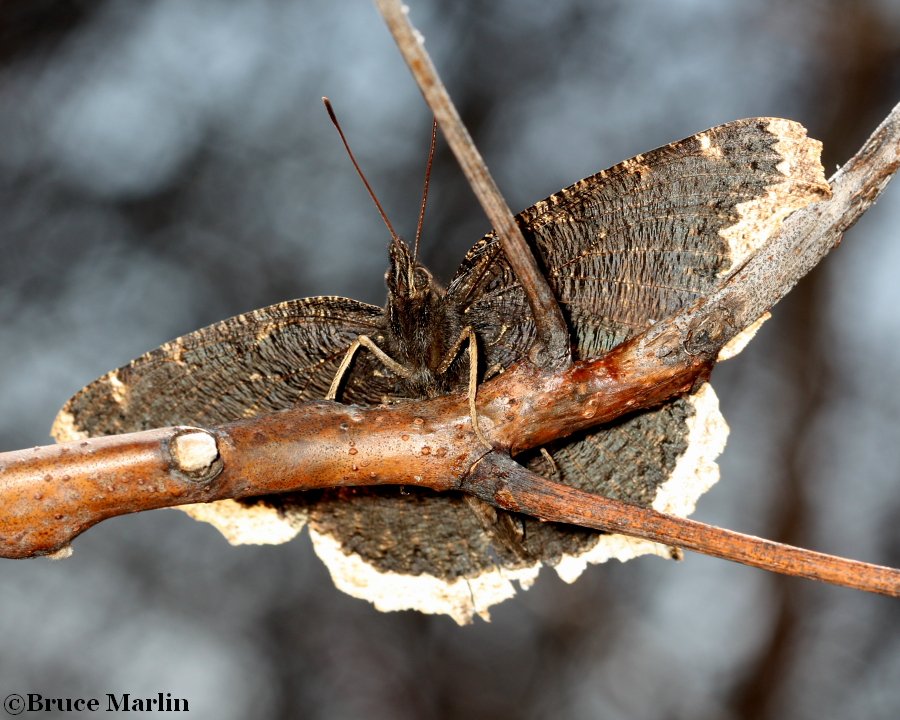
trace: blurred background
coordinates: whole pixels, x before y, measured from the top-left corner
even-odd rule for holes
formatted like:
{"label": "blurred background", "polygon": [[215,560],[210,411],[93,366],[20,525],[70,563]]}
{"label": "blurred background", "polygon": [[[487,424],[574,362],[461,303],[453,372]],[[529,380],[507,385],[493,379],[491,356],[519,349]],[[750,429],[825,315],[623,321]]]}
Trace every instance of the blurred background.
{"label": "blurred background", "polygon": [[[382,305],[387,236],[321,107],[320,96],[330,95],[363,167],[401,235],[413,235],[431,118],[369,0],[92,2],[0,3],[0,451],[45,443],[57,408],[88,381],[173,337],[237,313],[293,297],[335,293]],[[305,537],[285,546],[230,548],[213,528],[167,510],[106,521],[77,540],[71,560],[0,561],[0,694],[35,692],[61,697],[167,693],[188,699],[195,717],[348,718],[898,718],[900,709],[900,603],[780,576],[690,554],[681,564],[651,558],[591,568],[570,587],[545,570],[533,589],[494,609],[492,622],[458,628],[449,618],[379,612],[336,591]],[[412,14],[465,120],[514,210],[634,154],[738,117],[775,115],[799,120],[823,143],[827,174],[852,153],[900,97],[900,4],[893,0],[762,2],[524,2],[458,3],[412,0]],[[900,566],[900,184],[896,181],[831,256],[788,297],[744,353],[712,376],[733,434],[721,462],[723,480],[701,501],[696,518],[738,530],[872,562]],[[445,147],[439,147],[425,228],[423,259],[445,281],[487,223]]]}

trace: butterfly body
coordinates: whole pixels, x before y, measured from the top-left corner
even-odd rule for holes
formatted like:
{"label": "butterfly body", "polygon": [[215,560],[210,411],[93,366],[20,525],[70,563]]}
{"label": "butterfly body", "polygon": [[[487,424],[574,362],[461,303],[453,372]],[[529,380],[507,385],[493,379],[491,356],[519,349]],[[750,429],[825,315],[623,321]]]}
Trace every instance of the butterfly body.
{"label": "butterfly body", "polygon": [[385,277],[388,293],[385,314],[385,332],[383,342],[385,352],[409,371],[409,376],[399,378],[396,390],[400,397],[434,397],[457,388],[462,381],[463,364],[457,360],[458,351],[457,343],[463,328],[461,314],[449,300],[446,291],[426,268],[418,263],[403,240],[393,239],[389,248],[390,265]]}

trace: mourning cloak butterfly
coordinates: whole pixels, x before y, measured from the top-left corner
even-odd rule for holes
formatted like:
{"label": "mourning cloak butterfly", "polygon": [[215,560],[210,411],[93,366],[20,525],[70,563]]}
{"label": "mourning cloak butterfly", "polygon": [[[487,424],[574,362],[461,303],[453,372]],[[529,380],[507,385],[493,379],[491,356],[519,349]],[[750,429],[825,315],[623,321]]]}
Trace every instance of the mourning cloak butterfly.
{"label": "mourning cloak butterfly", "polygon": [[[346,403],[377,404],[465,389],[466,361],[462,356],[441,373],[436,369],[463,327],[473,327],[482,361],[481,376],[502,370],[526,355],[536,335],[526,298],[492,232],[471,248],[446,289],[439,287],[399,240],[391,242],[387,309],[335,296],[291,300],[226,320],[172,341],[91,383],[66,403],[51,430],[58,441],[180,424],[207,426],[288,408],[301,401],[324,398],[346,351],[359,335],[367,335],[414,373],[412,379],[395,374],[369,352],[357,353],[345,377],[341,398]],[[795,210],[829,194],[819,159],[821,148],[796,122],[755,117],[728,123],[641,155],[578,182],[520,213],[516,218],[568,320],[575,358],[595,358],[714,289]],[[252,503],[227,501],[186,507],[194,517],[214,523],[232,543],[286,542],[308,523],[313,543],[339,588],[384,610],[410,609],[446,613],[462,623],[515,593],[514,581],[528,587],[543,564],[553,567],[565,581],[574,581],[588,564],[649,553],[676,557],[677,550],[642,540],[547,523],[495,509],[453,493],[439,494],[415,488],[340,488],[261,499]],[[580,488],[679,515],[689,515],[700,495],[718,479],[716,460],[728,434],[712,389],[706,384],[694,394],[547,446],[552,462],[540,453],[518,458],[533,469]],[[732,342],[725,353],[737,352],[741,342]]]}

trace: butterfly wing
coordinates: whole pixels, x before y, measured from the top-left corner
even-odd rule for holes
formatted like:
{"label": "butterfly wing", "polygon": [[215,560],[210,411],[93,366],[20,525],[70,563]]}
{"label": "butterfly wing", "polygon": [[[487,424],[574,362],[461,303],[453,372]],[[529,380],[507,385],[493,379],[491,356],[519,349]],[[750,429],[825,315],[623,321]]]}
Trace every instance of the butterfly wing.
{"label": "butterfly wing", "polygon": [[[818,158],[819,144],[806,138],[804,128],[788,121],[762,118],[732,122],[634,158],[572,185],[516,216],[567,317],[577,358],[596,357],[713,289],[794,210],[828,193]],[[462,622],[515,593],[511,580],[528,584],[543,563],[554,566],[562,578],[573,581],[588,563],[649,553],[671,555],[676,551],[649,542],[544,523],[485,507],[473,514],[462,497],[412,491],[387,499],[380,489],[335,493],[330,504],[320,504],[309,516],[313,541],[339,587],[384,609],[412,608],[450,614]],[[723,447],[727,430],[710,387],[705,385],[698,393],[550,446],[553,466],[537,453],[520,459],[539,472],[590,491],[684,515],[719,475],[715,460]],[[534,338],[534,327],[524,294],[493,232],[471,248],[448,288],[448,296],[476,331],[486,370],[503,369],[525,356]]]}
{"label": "butterfly wing", "polygon": [[[209,426],[291,407],[300,401],[324,398],[347,350],[360,333],[379,341],[384,325],[383,309],[341,297],[315,297],[288,301],[240,315],[173,340],[94,381],[71,398],[59,412],[51,433],[59,441],[181,424]],[[226,500],[208,504],[178,507],[196,518],[215,525],[232,544],[283,542],[295,536],[306,522],[307,502],[264,497],[255,502]],[[368,353],[357,352],[343,386],[342,398],[351,403],[376,404],[394,392],[390,373]]]}
{"label": "butterfly wing", "polygon": [[[539,260],[569,322],[577,358],[596,357],[711,290],[792,212],[829,192],[818,161],[819,143],[808,139],[801,125],[781,119],[755,118],[725,124],[636,157],[567,187],[516,216],[518,223]],[[449,286],[448,295],[456,302],[483,342],[487,366],[506,367],[520,357],[535,335],[524,294],[494,234],[490,233],[470,250]]]}
{"label": "butterfly wing", "polygon": [[[818,159],[819,144],[807,139],[803,127],[785,120],[758,118],[729,123],[636,157],[566,188],[518,215],[518,222],[542,265],[570,326],[575,358],[595,358],[714,289],[795,210],[829,193]],[[698,497],[719,477],[715,461],[728,434],[713,391],[706,385],[701,392],[547,447],[556,465],[553,469],[537,455],[522,459],[534,469],[586,490],[680,514],[691,512]],[[522,291],[492,233],[469,251],[449,289],[483,341],[487,367],[505,367],[522,356],[533,340],[534,326]],[[557,568],[565,579],[577,577],[586,561],[664,550],[643,541],[595,534],[570,543],[567,552],[556,552]],[[524,520],[533,553],[562,544],[558,537],[567,530]],[[524,318],[517,327],[508,327],[510,318]]]}
{"label": "butterfly wing", "polygon": [[[284,302],[240,315],[175,339],[92,382],[70,399],[59,413],[51,434],[59,440],[136,431],[177,424],[214,425],[262,413],[286,409],[300,401],[324,398],[347,349],[360,333],[377,337],[383,328],[383,309],[340,297],[316,297]],[[390,386],[371,358],[359,353],[342,395],[348,402],[377,403]]]}

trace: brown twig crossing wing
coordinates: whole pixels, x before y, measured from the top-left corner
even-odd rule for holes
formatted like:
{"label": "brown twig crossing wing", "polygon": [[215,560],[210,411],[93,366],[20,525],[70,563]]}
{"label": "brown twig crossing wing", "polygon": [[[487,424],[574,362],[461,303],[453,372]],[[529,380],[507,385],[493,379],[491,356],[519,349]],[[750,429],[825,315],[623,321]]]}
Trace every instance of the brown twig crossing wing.
{"label": "brown twig crossing wing", "polygon": [[495,230],[497,240],[503,249],[521,287],[535,323],[538,342],[533,345],[534,361],[544,367],[561,367],[570,359],[569,332],[556,298],[529,248],[513,215],[464,125],[421,42],[421,38],[410,23],[402,3],[395,0],[375,0],[377,5],[453,152]]}

